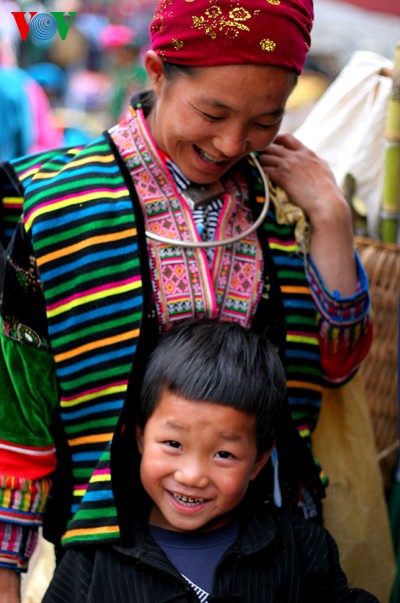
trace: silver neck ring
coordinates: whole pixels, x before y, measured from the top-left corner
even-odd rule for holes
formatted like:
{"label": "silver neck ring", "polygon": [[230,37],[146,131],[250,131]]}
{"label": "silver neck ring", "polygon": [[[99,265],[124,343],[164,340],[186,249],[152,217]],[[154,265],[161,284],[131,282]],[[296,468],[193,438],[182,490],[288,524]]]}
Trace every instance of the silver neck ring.
{"label": "silver neck ring", "polygon": [[261,226],[265,219],[269,208],[269,188],[267,179],[263,169],[255,155],[252,152],[251,157],[260,173],[263,182],[265,199],[261,213],[257,219],[249,228],[238,234],[232,237],[224,239],[212,241],[192,241],[173,239],[161,236],[146,230],[145,233],[148,238],[160,243],[176,247],[193,248],[212,248],[230,245],[246,238]]}

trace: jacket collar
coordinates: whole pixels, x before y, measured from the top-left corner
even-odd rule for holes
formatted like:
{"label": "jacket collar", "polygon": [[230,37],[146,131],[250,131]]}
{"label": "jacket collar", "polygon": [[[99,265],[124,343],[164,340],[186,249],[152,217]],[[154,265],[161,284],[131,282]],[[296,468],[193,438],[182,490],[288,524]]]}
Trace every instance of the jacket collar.
{"label": "jacket collar", "polygon": [[[266,507],[260,511],[254,512],[244,511],[244,516],[240,524],[240,532],[237,540],[232,547],[231,552],[240,555],[246,556],[258,553],[269,547],[276,537],[276,526],[272,515],[269,509]],[[171,572],[171,565],[162,551],[155,542],[149,533],[146,526],[142,524],[138,524],[135,529],[135,542],[132,546],[112,545],[112,548],[119,553],[134,558],[139,562],[147,563],[151,565],[155,565]]]}

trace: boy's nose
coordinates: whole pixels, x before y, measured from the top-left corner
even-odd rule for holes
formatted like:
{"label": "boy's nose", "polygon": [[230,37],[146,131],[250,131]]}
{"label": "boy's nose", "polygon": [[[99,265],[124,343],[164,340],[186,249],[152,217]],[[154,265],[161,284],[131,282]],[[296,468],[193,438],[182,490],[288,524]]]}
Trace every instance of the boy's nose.
{"label": "boy's nose", "polygon": [[202,467],[202,465],[196,462],[183,462],[180,466],[175,473],[175,478],[177,482],[183,485],[190,487],[203,488],[207,486],[209,482],[209,480],[205,472]]}

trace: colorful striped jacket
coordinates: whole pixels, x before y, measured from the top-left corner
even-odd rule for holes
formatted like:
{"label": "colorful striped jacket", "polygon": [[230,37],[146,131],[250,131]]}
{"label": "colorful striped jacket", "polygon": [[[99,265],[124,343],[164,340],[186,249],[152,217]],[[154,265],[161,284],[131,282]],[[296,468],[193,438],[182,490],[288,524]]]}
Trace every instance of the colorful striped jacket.
{"label": "colorful striped jacket", "polygon": [[[146,262],[142,216],[132,181],[107,133],[85,147],[51,152],[15,161],[3,167],[1,178],[5,238],[12,233],[23,201],[23,220],[18,222],[9,250],[3,298],[0,371],[4,398],[0,407],[0,502],[1,538],[0,564],[25,569],[33,543],[32,529],[40,525],[56,460],[54,439],[55,419],[60,418],[72,466],[71,503],[68,513],[74,516],[63,539],[65,543],[87,540],[118,540],[120,534],[111,485],[109,443],[120,415],[137,348],[146,335],[148,304],[143,276]],[[359,291],[353,298],[342,300],[326,291],[310,258],[304,259],[295,240],[293,227],[278,223],[272,206],[260,235],[270,253],[286,324],[286,366],[291,413],[301,435],[307,438],[317,422],[321,399],[321,387],[326,380],[338,385],[354,373],[368,349],[371,337],[366,276],[359,262]]]}

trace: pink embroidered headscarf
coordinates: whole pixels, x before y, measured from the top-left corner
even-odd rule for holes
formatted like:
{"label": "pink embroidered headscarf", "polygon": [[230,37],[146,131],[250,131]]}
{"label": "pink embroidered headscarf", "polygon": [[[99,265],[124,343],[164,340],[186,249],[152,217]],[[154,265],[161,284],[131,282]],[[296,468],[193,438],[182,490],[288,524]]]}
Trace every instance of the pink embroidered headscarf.
{"label": "pink embroidered headscarf", "polygon": [[270,65],[288,68],[300,74],[311,42],[310,36],[313,20],[313,0],[159,0],[150,28],[152,48],[163,60],[176,64],[196,67],[237,64],[253,64]]}

